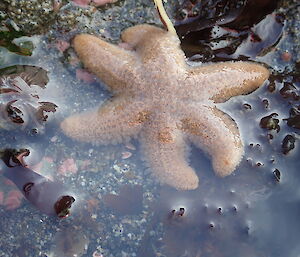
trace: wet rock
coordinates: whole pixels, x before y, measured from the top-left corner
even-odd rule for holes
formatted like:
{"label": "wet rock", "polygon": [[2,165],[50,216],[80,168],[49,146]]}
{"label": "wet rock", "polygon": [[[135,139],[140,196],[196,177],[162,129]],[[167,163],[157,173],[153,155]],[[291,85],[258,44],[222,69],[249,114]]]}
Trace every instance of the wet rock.
{"label": "wet rock", "polygon": [[274,117],[278,117],[278,115],[277,113],[273,113],[269,115],[262,118],[260,122],[260,127],[265,129],[272,130],[276,130],[278,133],[280,130],[279,121],[280,120]]}
{"label": "wet rock", "polygon": [[300,99],[299,93],[298,90],[295,85],[291,82],[285,82],[284,81],[283,86],[280,90],[280,94],[285,98],[291,98],[292,100],[296,100],[296,101]]}
{"label": "wet rock", "polygon": [[300,129],[300,106],[296,106],[291,108],[289,113],[290,115],[290,117],[286,119],[287,123],[287,125],[293,128]]}
{"label": "wet rock", "polygon": [[48,26],[55,21],[56,13],[54,10],[53,0],[42,0],[44,1],[36,0],[4,0],[5,8],[6,13],[9,18],[15,25],[18,30],[22,31],[29,35],[40,33],[47,30]]}
{"label": "wet rock", "polygon": [[282,142],[282,152],[283,154],[287,154],[292,150],[295,148],[295,138],[291,135],[286,135]]}

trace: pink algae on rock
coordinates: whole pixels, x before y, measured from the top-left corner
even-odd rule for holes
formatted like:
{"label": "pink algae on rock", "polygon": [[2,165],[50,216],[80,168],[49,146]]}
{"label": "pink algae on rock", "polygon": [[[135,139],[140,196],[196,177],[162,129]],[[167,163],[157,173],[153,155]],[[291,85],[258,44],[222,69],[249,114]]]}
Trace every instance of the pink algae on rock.
{"label": "pink algae on rock", "polygon": [[115,0],[93,0],[93,2],[95,5],[96,6],[101,6],[109,3],[113,3],[117,1]]}
{"label": "pink algae on rock", "polygon": [[9,190],[7,197],[5,198],[4,203],[3,203],[7,211],[8,210],[13,210],[19,207],[21,204],[23,196],[21,192],[17,190],[11,190],[10,192]]}
{"label": "pink algae on rock", "polygon": [[4,194],[1,190],[0,192],[0,205],[3,205],[4,199]]}
{"label": "pink algae on rock", "polygon": [[61,175],[66,176],[70,176],[68,175],[77,173],[78,169],[78,168],[73,158],[68,158],[67,160],[66,158],[58,168],[58,173]]}
{"label": "pink algae on rock", "polygon": [[14,186],[15,184],[10,180],[5,178],[4,180],[4,184],[10,186]]}
{"label": "pink algae on rock", "polygon": [[100,202],[98,199],[94,198],[89,198],[91,199],[86,200],[86,207],[87,209],[90,213],[99,208]]}
{"label": "pink algae on rock", "polygon": [[92,83],[96,81],[96,77],[92,74],[89,72],[83,69],[77,69],[76,72],[76,78],[79,80],[81,80],[87,83]]}
{"label": "pink algae on rock", "polygon": [[128,151],[124,151],[126,152],[122,152],[122,154],[121,158],[123,159],[127,159],[131,157],[132,155],[132,153]]}
{"label": "pink algae on rock", "polygon": [[85,7],[86,7],[90,4],[91,0],[73,0],[73,4],[74,3],[80,6]]}
{"label": "pink algae on rock", "polygon": [[66,41],[62,40],[57,40],[55,44],[55,47],[62,53],[68,48],[70,47],[70,43]]}

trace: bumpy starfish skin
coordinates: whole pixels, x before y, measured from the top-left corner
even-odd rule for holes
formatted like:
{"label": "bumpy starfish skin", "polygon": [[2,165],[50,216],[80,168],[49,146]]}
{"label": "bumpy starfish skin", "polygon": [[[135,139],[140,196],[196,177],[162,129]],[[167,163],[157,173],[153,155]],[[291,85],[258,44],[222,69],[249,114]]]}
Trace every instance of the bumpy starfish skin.
{"label": "bumpy starfish skin", "polygon": [[134,137],[139,138],[144,158],[160,182],[165,183],[181,190],[195,189],[198,185],[198,177],[187,161],[188,150],[188,143],[192,143],[209,154],[216,174],[223,176],[231,174],[239,163],[243,154],[243,147],[239,132],[236,124],[228,115],[217,109],[216,104],[224,102],[233,96],[250,93],[260,86],[269,76],[268,70],[260,65],[248,62],[227,62],[198,66],[192,66],[188,65],[184,54],[180,47],[180,42],[177,36],[154,26],[146,25],[138,25],[125,30],[122,35],[122,40],[131,46],[133,50],[127,50],[104,41],[92,35],[77,35],[74,40],[74,48],[87,69],[99,76],[115,96],[105,103],[96,111],[87,112],[72,116],[63,121],[61,126],[66,135],[78,140],[88,142],[97,142],[101,144],[120,143]]}

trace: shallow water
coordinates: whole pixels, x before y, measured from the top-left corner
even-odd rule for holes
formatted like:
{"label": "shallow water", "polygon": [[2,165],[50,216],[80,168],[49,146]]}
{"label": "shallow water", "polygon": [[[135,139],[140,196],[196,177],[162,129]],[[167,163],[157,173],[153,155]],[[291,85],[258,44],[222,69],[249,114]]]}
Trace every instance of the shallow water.
{"label": "shallow water", "polygon": [[[1,149],[29,149],[30,155],[24,158],[30,168],[46,177],[63,183],[72,193],[76,200],[69,217],[61,219],[43,214],[20,195],[16,187],[0,175],[0,256],[95,256],[130,257],[134,256],[201,257],[205,256],[224,257],[298,257],[300,251],[298,241],[300,234],[299,216],[300,212],[299,137],[299,74],[295,68],[296,59],[282,60],[282,53],[286,50],[291,53],[293,39],[285,35],[294,22],[286,18],[283,25],[273,18],[280,12],[277,8],[263,19],[252,31],[259,33],[266,24],[273,29],[269,36],[258,42],[251,42],[249,32],[232,31],[226,37],[239,39],[240,43],[232,55],[226,51],[233,41],[224,42],[219,33],[225,32],[217,26],[213,28],[218,34],[203,34],[194,43],[198,48],[189,53],[192,60],[215,61],[226,59],[251,59],[267,64],[274,73],[260,89],[249,95],[236,97],[219,107],[237,121],[245,146],[245,156],[237,169],[231,176],[220,178],[215,176],[209,159],[199,150],[192,147],[190,163],[195,168],[200,179],[200,186],[196,190],[184,192],[175,190],[166,186],[160,186],[151,175],[141,159],[138,141],[133,140],[128,144],[101,146],[75,142],[62,133],[59,126],[64,117],[99,105],[111,96],[100,81],[89,76],[80,77],[80,65],[72,63],[73,54],[71,47],[60,53],[54,41],[48,38],[56,32],[29,38],[35,46],[32,56],[20,56],[1,48],[2,57],[0,68],[22,65],[33,65],[47,71],[48,81],[43,89],[34,90],[34,87],[26,87],[25,94],[17,99],[23,104],[16,106],[25,114],[36,112],[24,104],[29,101],[36,111],[39,107],[39,102],[51,102],[59,107],[53,112],[47,112],[48,117],[44,122],[16,124],[12,127],[3,125],[0,134]],[[283,143],[287,135],[295,139],[295,146],[292,150],[289,144]],[[201,48],[210,47],[210,56],[202,55]],[[68,42],[74,31],[62,38]],[[26,97],[26,94],[39,96],[38,100]],[[0,122],[6,125],[13,121],[5,119]],[[7,104],[8,100],[0,97],[1,104]],[[183,48],[188,52],[188,45],[183,40]],[[208,45],[214,36],[216,44]],[[30,116],[35,122],[37,117]]]}

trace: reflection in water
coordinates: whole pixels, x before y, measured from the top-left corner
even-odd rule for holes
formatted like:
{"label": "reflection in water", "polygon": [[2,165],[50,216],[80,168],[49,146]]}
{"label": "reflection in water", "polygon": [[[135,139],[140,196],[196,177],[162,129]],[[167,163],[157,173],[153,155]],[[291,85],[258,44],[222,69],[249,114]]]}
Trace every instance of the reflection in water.
{"label": "reflection in water", "polygon": [[55,215],[61,218],[67,217],[70,213],[70,209],[75,200],[74,196],[68,195],[72,192],[60,183],[52,181],[28,168],[26,163],[24,162],[23,157],[30,155],[30,151],[26,149],[21,150],[7,149],[1,152],[1,159],[3,159],[5,163],[1,168],[4,176],[15,184],[22,193],[26,199],[42,212],[51,215]]}
{"label": "reflection in water", "polygon": [[130,185],[125,185],[121,187],[120,192],[118,195],[114,194],[107,194],[103,196],[103,200],[106,205],[110,208],[116,211],[120,214],[124,215],[129,214],[133,215],[134,214],[138,214],[142,211],[143,205],[142,203],[143,199],[143,195],[142,188],[140,185],[128,186]]}
{"label": "reflection in water", "polygon": [[89,239],[88,238],[85,234],[84,230],[77,227],[66,227],[68,228],[64,228],[60,231],[59,231],[55,234],[54,239],[49,255],[49,257],[79,257],[81,256],[87,251],[89,243]]}

